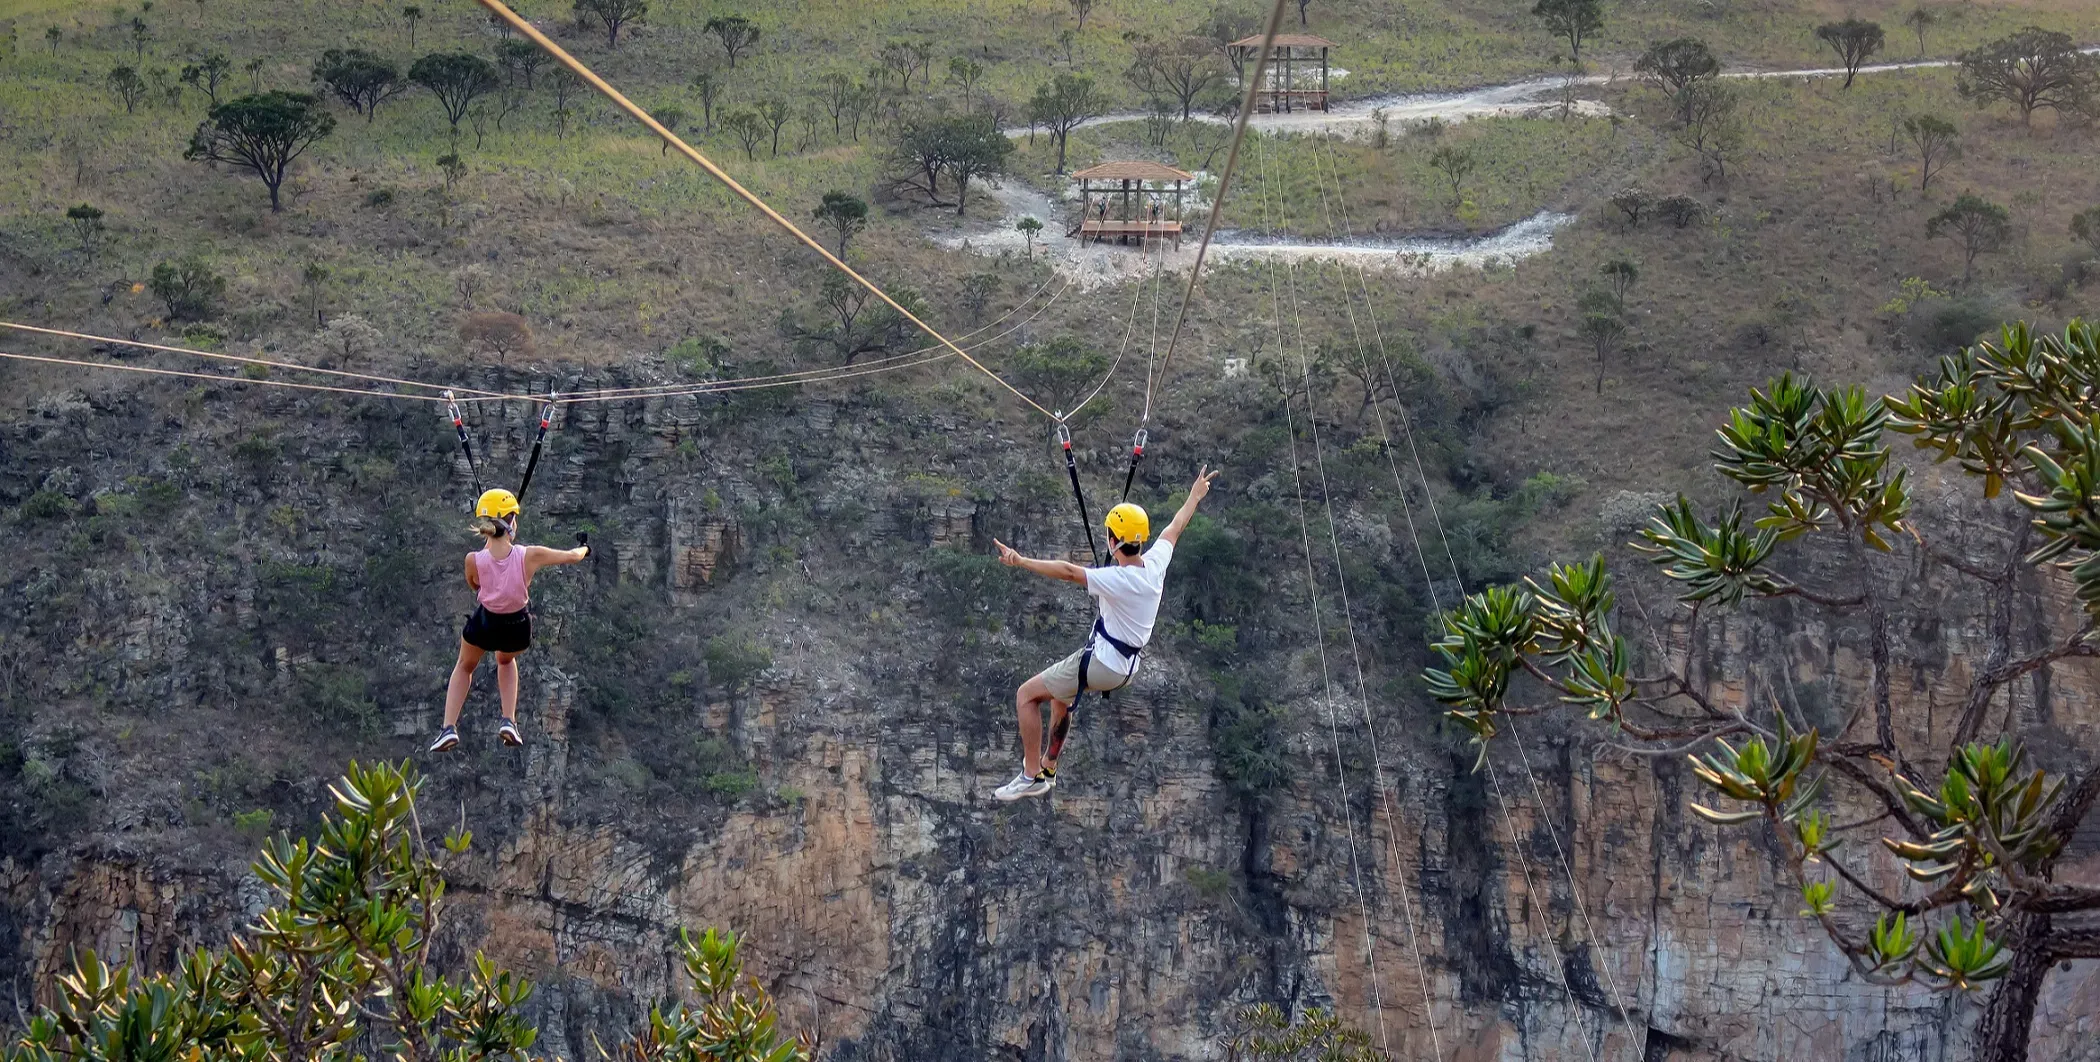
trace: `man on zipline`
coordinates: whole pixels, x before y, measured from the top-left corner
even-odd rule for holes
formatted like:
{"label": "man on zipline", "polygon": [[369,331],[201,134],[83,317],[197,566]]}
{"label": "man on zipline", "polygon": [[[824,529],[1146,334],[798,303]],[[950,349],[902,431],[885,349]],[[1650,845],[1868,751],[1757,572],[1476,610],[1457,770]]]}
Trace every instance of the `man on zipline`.
{"label": "man on zipline", "polygon": [[[994,792],[1000,802],[1047,794],[1055,786],[1056,760],[1069,724],[1070,707],[1086,689],[1106,693],[1127,684],[1151,635],[1162,596],[1164,578],[1175,545],[1217,474],[1203,467],[1192,485],[1186,500],[1149,550],[1143,548],[1149,533],[1149,517],[1141,507],[1126,502],[1113,507],[1103,519],[1110,545],[1108,566],[1090,569],[1069,562],[1028,558],[995,539],[1001,561],[1053,579],[1081,584],[1098,601],[1098,614],[1087,645],[1028,680],[1015,693],[1024,758],[1021,773]],[[1051,743],[1047,755],[1043,749],[1042,704],[1050,702]]]}

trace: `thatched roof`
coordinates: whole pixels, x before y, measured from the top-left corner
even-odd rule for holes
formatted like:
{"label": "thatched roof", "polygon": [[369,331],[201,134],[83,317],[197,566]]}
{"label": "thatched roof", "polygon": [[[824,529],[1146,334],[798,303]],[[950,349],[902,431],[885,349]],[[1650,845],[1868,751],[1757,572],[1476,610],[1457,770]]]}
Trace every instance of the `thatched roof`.
{"label": "thatched roof", "polygon": [[[1273,43],[1278,47],[1335,48],[1339,44],[1317,36],[1301,34],[1279,34]],[[1259,49],[1263,42],[1261,35],[1256,35],[1234,42],[1232,46],[1238,48]]]}

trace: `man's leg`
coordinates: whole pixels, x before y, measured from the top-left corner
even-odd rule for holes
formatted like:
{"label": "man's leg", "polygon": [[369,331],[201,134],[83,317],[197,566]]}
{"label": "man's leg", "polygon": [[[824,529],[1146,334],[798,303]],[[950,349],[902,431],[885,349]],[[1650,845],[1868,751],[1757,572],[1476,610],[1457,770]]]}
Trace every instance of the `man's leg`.
{"label": "man's leg", "polygon": [[1065,742],[1070,724],[1070,704],[1053,698],[1051,702],[1049,743],[1043,757],[1044,767],[1053,773]]}
{"label": "man's leg", "polygon": [[1040,674],[1031,678],[1018,689],[1016,695],[1017,718],[1021,736],[1024,756],[1023,773],[1032,777],[1042,770],[1042,743],[1043,733],[1042,702],[1054,700]]}

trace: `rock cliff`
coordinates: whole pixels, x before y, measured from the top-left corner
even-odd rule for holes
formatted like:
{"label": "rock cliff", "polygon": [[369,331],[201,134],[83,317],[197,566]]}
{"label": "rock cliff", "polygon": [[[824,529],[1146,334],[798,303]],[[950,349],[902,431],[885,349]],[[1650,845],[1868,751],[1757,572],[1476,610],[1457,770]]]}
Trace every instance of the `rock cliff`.
{"label": "rock cliff", "polygon": [[[1131,691],[1085,705],[1054,797],[1007,807],[988,798],[1014,767],[1010,687],[1085,630],[1083,600],[984,564],[992,535],[1041,553],[1075,549],[1079,537],[1048,444],[967,392],[664,400],[568,408],[527,509],[528,540],[589,526],[605,556],[535,586],[541,648],[526,658],[523,753],[493,748],[487,679],[469,708],[464,755],[424,757],[465,592],[454,587],[468,473],[431,411],[211,390],[57,392],[0,429],[0,495],[18,508],[24,553],[0,579],[0,673],[6,680],[8,842],[0,859],[0,970],[24,993],[86,946],[164,966],[186,945],[220,940],[263,900],[244,867],[260,830],[312,822],[327,778],[350,756],[410,758],[430,774],[424,815],[476,830],[475,856],[453,885],[448,948],[483,950],[535,980],[543,1050],[576,1059],[679,988],[672,944],[679,926],[736,928],[791,1025],[813,1031],[839,1062],[1131,1062],[1213,1058],[1229,1013],[1255,1000],[1338,1007],[1399,1059],[1536,1060],[1959,1059],[1972,1006],[1941,994],[1864,986],[1809,923],[1755,833],[1715,831],[1684,811],[1693,783],[1678,762],[1617,753],[1593,731],[1527,720],[1477,774],[1416,688],[1426,590],[1390,488],[1335,486],[1340,567],[1314,542],[1317,603],[1306,582],[1285,431],[1248,380],[1205,384],[1156,442],[1138,497],[1162,505],[1200,458],[1227,463],[1213,508],[1225,537],[1179,562],[1159,641]],[[1781,697],[1828,727],[1865,693],[1860,633],[1797,611],[1716,621],[1700,676],[1724,700]],[[1898,699],[1918,747],[1934,748],[1977,658],[1981,624],[1932,565],[1905,554],[1881,573],[1905,591]],[[2004,708],[2060,766],[2100,740],[2100,668],[2077,662],[2044,670]],[[2100,973],[2084,965],[2051,978],[2035,1057],[2093,1060]],[[493,481],[523,463],[523,408],[476,417]],[[1100,486],[1120,472],[1114,446],[1098,446],[1085,471]],[[1260,786],[1231,757],[1269,753],[1281,771]],[[1188,411],[1223,408],[1248,427],[1223,432]],[[1186,621],[1237,624],[1222,651]],[[1335,613],[1341,574],[1351,579],[1353,637]],[[1634,581],[1659,616],[1666,590]]]}

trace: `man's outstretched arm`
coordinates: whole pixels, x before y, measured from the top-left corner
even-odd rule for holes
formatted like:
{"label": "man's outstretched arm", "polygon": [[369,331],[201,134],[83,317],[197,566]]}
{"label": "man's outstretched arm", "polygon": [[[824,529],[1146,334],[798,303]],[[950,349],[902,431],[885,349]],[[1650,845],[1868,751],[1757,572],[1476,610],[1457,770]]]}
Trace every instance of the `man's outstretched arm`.
{"label": "man's outstretched arm", "polygon": [[1011,547],[995,539],[1001,562],[1009,566],[1016,566],[1048,578],[1086,585],[1086,569],[1070,562],[1029,558],[1020,554]]}
{"label": "man's outstretched arm", "polygon": [[1160,536],[1162,540],[1170,544],[1177,544],[1180,536],[1194,515],[1200,502],[1207,494],[1211,481],[1219,474],[1203,465],[1191,487],[1187,498]]}

